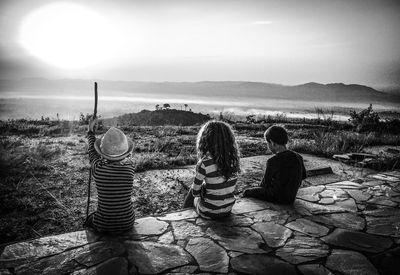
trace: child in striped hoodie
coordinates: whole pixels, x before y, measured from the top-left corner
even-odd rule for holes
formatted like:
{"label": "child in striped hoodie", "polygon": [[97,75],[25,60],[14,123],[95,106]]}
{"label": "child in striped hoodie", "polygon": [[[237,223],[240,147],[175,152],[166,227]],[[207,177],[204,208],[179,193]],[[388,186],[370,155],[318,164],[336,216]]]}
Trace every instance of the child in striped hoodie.
{"label": "child in striped hoodie", "polygon": [[202,126],[198,134],[196,146],[199,161],[196,166],[196,175],[193,183],[184,202],[183,208],[194,207],[201,217],[215,219],[222,218],[229,215],[235,202],[234,192],[237,180],[237,176],[240,171],[240,164],[238,147],[235,138],[234,134],[229,124],[219,121],[212,121],[208,122]]}
{"label": "child in striped hoodie", "polygon": [[88,217],[85,225],[101,232],[119,232],[126,231],[132,228],[135,219],[132,201],[131,200],[133,185],[134,168],[132,162],[127,158],[130,156],[133,146],[132,140],[131,142],[122,131],[116,128],[112,127],[107,131],[101,139],[95,139],[94,127],[98,119],[91,119],[89,122],[89,127],[87,136],[89,145],[89,156],[92,172],[98,195],[97,210]]}

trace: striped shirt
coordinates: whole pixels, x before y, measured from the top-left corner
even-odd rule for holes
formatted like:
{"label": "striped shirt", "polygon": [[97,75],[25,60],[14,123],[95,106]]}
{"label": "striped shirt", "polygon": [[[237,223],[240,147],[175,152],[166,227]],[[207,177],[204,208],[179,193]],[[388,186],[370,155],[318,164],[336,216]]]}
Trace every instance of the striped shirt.
{"label": "striped shirt", "polygon": [[234,175],[227,180],[218,170],[218,166],[211,157],[205,157],[198,162],[196,166],[196,175],[192,187],[192,192],[194,197],[200,197],[199,202],[196,209],[201,216],[207,218],[220,218],[226,216],[230,213],[235,202],[234,192],[238,176]]}
{"label": "striped shirt", "polygon": [[131,229],[135,219],[132,201],[131,200],[133,185],[134,168],[131,163],[111,162],[101,158],[94,148],[95,136],[93,132],[88,132],[89,149],[88,149],[92,172],[98,194],[97,209],[94,215],[93,223],[97,230],[102,231],[123,231]]}

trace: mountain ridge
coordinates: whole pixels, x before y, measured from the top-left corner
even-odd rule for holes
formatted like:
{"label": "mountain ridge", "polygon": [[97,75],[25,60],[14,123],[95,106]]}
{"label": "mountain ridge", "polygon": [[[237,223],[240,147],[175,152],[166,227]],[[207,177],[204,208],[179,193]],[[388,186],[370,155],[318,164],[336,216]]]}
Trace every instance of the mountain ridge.
{"label": "mountain ridge", "polygon": [[[127,96],[140,95],[146,97],[168,96],[184,99],[191,96],[206,99],[213,97],[233,99],[248,98],[296,100],[340,102],[351,102],[351,101],[368,103],[391,102],[400,103],[400,96],[389,93],[382,92],[365,85],[357,84],[332,83],[324,84],[312,82],[296,85],[286,85],[262,82],[242,81],[210,81],[188,82],[161,82],[96,80],[99,85],[99,90],[103,96]],[[86,94],[91,96],[94,80],[74,79],[59,79],[27,78],[19,80],[0,80],[0,96],[7,92],[12,95],[13,92],[18,93],[25,93],[32,95],[39,93],[47,95],[79,95]]]}

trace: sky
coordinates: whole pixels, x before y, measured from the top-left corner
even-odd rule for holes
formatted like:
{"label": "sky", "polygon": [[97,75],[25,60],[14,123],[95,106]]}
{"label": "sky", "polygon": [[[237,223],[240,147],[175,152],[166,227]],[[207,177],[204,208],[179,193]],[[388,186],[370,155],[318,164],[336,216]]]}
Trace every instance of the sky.
{"label": "sky", "polygon": [[222,0],[148,0],[144,1],[126,0],[82,0],[78,1],[68,0],[0,0],[0,79],[17,79],[30,77],[119,80],[134,81],[254,81],[294,85],[310,82],[329,83],[354,83],[372,86],[377,89],[400,86],[400,2],[395,0],[245,0],[238,1]]}

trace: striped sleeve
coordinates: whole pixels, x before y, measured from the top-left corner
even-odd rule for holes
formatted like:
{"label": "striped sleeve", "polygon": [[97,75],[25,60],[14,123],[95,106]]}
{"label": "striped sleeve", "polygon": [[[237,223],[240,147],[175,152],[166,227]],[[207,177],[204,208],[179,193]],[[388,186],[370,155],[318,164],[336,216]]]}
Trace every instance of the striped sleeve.
{"label": "striped sleeve", "polygon": [[87,134],[88,142],[88,149],[90,164],[93,165],[98,159],[99,161],[101,157],[100,156],[96,151],[94,147],[94,143],[96,139],[95,136],[96,135],[92,132],[90,130]]}
{"label": "striped sleeve", "polygon": [[206,176],[206,172],[204,163],[203,163],[201,159],[197,164],[196,167],[196,175],[194,179],[194,181],[192,185],[192,192],[194,197],[200,197],[202,184],[204,179]]}

